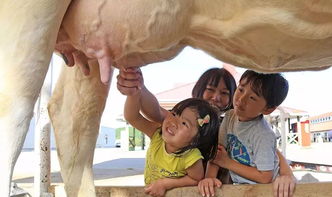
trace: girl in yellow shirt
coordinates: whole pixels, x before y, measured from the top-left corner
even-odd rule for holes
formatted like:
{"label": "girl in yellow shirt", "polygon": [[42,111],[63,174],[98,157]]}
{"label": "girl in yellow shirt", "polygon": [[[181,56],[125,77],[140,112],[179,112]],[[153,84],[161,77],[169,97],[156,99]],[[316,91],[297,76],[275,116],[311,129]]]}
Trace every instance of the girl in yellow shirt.
{"label": "girl in yellow shirt", "polygon": [[127,96],[124,112],[124,117],[131,125],[144,133],[152,139],[147,153],[145,170],[144,175],[146,186],[145,193],[154,196],[164,196],[166,191],[175,187],[192,186],[197,185],[200,180],[204,177],[204,171],[202,159],[210,160],[215,156],[217,145],[219,123],[218,116],[215,110],[211,107],[209,103],[201,99],[192,98],[182,101],[175,106],[171,111],[167,113],[162,124],[148,120],[140,114],[140,107],[141,91],[138,89],[135,93]]}

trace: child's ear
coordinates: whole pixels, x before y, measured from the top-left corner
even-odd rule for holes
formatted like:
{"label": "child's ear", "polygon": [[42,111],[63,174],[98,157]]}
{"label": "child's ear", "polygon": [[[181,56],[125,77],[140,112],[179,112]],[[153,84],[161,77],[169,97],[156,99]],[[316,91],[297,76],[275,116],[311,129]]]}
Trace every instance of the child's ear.
{"label": "child's ear", "polygon": [[264,115],[268,115],[274,111],[277,107],[271,107],[269,108],[265,108],[262,113]]}

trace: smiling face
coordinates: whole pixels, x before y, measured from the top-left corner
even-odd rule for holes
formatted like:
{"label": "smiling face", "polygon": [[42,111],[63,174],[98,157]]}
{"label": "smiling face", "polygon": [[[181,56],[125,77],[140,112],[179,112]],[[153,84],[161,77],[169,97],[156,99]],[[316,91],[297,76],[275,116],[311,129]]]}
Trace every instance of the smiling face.
{"label": "smiling face", "polygon": [[197,135],[198,131],[198,125],[197,120],[198,118],[196,110],[187,107],[182,111],[181,115],[179,115],[173,112],[168,113],[162,125],[162,137],[165,142],[166,146],[166,151],[169,153],[173,153],[190,144],[195,136]]}
{"label": "smiling face", "polygon": [[270,113],[271,109],[273,112],[272,108],[267,108],[266,101],[262,95],[260,95],[252,89],[251,84],[251,83],[246,81],[246,79],[245,79],[241,81],[238,87],[235,92],[233,101],[234,111],[240,121],[249,121],[256,118],[257,117],[262,114],[266,114]]}
{"label": "smiling face", "polygon": [[230,98],[230,92],[225,83],[223,79],[220,79],[220,80],[217,86],[216,87],[212,85],[207,84],[206,88],[204,91],[203,95],[203,99],[209,102],[212,106],[216,106],[218,109],[222,110],[226,108],[229,104]]}

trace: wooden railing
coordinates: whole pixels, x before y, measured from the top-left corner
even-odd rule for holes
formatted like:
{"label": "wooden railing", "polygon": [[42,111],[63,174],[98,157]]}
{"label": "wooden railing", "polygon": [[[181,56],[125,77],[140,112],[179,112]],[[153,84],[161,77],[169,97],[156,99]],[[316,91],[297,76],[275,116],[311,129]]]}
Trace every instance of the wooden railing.
{"label": "wooden railing", "polygon": [[[255,185],[224,185],[221,189],[217,189],[215,196],[224,197],[243,197],[241,196],[250,197],[273,197],[272,188],[272,184],[259,184]],[[332,197],[332,182],[321,182],[319,183],[309,183],[297,184],[295,192],[293,197]],[[143,187],[117,187],[101,186],[97,186],[96,189],[97,197],[143,197],[145,196]],[[166,197],[202,197],[198,192],[197,187],[183,187],[170,190],[166,193]],[[54,197],[65,197],[64,189],[63,185],[52,185],[50,190],[54,195]]]}
{"label": "wooden railing", "polygon": [[287,138],[287,143],[290,144],[299,144],[298,139],[299,141],[298,137],[298,133],[289,133],[288,135],[287,133],[288,140]]}

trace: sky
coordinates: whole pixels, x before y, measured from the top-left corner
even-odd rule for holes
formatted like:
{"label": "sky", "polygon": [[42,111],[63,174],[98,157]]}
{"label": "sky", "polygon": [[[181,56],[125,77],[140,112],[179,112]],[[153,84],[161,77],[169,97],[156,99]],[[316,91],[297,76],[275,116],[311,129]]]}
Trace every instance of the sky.
{"label": "sky", "polygon": [[[142,68],[145,86],[153,93],[155,94],[172,88],[179,84],[195,82],[201,75],[206,70],[213,67],[222,67],[223,63],[200,50],[187,47],[176,57],[170,61],[152,64],[149,65]],[[281,105],[306,111],[312,116],[328,112],[332,112],[332,68],[321,71],[310,71],[292,72],[282,73],[289,82],[289,92],[287,98]],[[102,125],[112,127],[116,127],[123,125],[116,120],[122,115],[125,97],[119,93],[116,87],[116,76],[119,70],[115,70],[105,110],[102,119]],[[240,74],[246,70],[244,69],[236,67],[236,69]]]}

